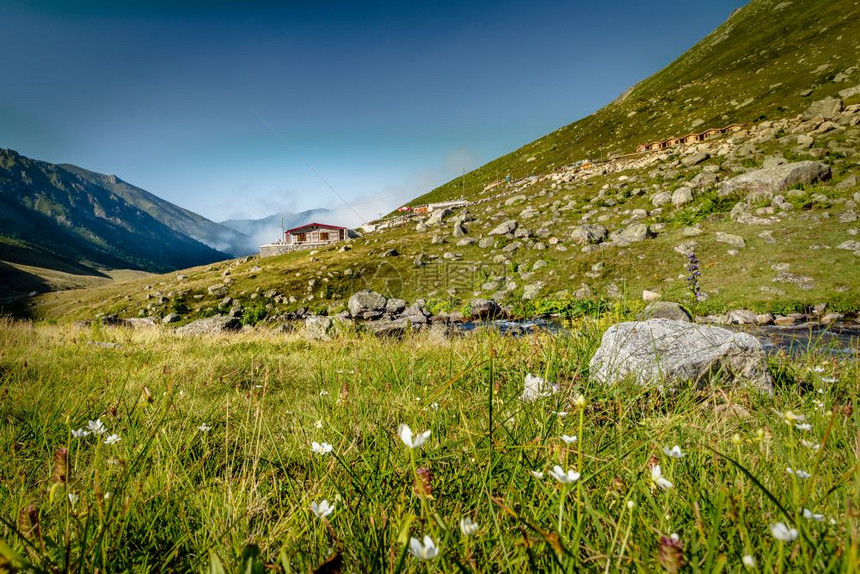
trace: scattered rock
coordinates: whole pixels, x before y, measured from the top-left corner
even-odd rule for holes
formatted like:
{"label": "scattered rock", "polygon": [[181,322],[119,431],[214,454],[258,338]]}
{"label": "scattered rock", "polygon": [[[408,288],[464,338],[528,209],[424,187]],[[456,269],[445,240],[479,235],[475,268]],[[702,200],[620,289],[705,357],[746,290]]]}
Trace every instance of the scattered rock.
{"label": "scattered rock", "polygon": [[180,315],[173,313],[169,313],[171,314],[168,314],[162,318],[162,323],[165,324],[169,324],[174,322],[178,322],[181,318]]}
{"label": "scattered rock", "polygon": [[541,398],[549,397],[559,391],[558,385],[554,383],[550,384],[543,378],[529,374],[527,374],[524,381],[524,389],[520,399],[526,402],[531,402]]}
{"label": "scattered rock", "polygon": [[591,378],[605,384],[613,384],[631,376],[641,385],[676,385],[687,381],[703,388],[713,376],[722,377],[734,383],[741,383],[771,394],[773,384],[762,345],[754,336],[744,333],[738,333],[719,327],[705,326],[665,319],[652,319],[642,322],[630,322],[614,325],[603,336],[601,345],[590,362]]}
{"label": "scattered rock", "polygon": [[701,151],[692,154],[688,156],[681,160],[682,164],[688,167],[691,167],[699,164],[709,159],[710,159],[710,154],[706,151]]}
{"label": "scattered rock", "polygon": [[576,226],[571,233],[570,239],[573,243],[580,244],[596,244],[605,240],[609,234],[608,229],[600,225],[590,224]]}
{"label": "scattered rock", "polygon": [[523,291],[522,300],[530,300],[534,299],[545,285],[543,282],[538,281],[538,282],[524,286]]}
{"label": "scattered rock", "polygon": [[348,302],[348,307],[351,315],[356,318],[370,319],[379,317],[384,313],[387,301],[385,297],[378,293],[371,290],[362,290],[351,296]]}
{"label": "scattered rock", "polygon": [[642,295],[643,301],[648,302],[654,302],[662,296],[660,294],[649,290],[643,290]]}
{"label": "scattered rock", "polygon": [[489,236],[493,236],[504,235],[514,232],[518,226],[517,222],[512,220],[507,220],[496,227],[488,233]]}
{"label": "scattered rock", "polygon": [[236,318],[227,316],[216,315],[215,316],[197,320],[175,330],[178,335],[205,335],[237,331],[241,329],[242,325],[240,320]]}
{"label": "scattered rock", "polygon": [[663,301],[653,301],[637,314],[637,321],[644,321],[657,318],[662,319],[668,319],[676,321],[692,322],[692,315],[680,304],[675,302]]}
{"label": "scattered rock", "polygon": [[742,191],[751,192],[769,192],[773,193],[785,190],[792,186],[799,184],[807,184],[830,179],[831,175],[831,169],[829,165],[812,161],[803,161],[765,169],[755,170],[738,176],[723,183],[719,193],[723,196]]}
{"label": "scattered rock", "polygon": [[843,109],[843,100],[831,97],[826,98],[813,102],[803,114],[803,120],[810,120],[816,117],[820,116],[827,120],[832,120],[837,118]]}
{"label": "scattered rock", "polygon": [[688,187],[681,187],[674,191],[671,197],[671,202],[675,207],[679,207],[693,201],[693,195],[692,190]]}
{"label": "scattered rock", "polygon": [[482,320],[486,320],[493,319],[501,315],[502,311],[501,307],[492,299],[473,299],[469,304],[472,317]]}
{"label": "scattered rock", "polygon": [[730,245],[734,247],[741,248],[745,248],[745,242],[743,238],[739,236],[726,233],[722,232],[716,232],[715,237],[716,241]]}
{"label": "scattered rock", "polygon": [[627,245],[634,242],[639,242],[653,236],[653,234],[645,223],[634,223],[623,229],[612,233],[610,237],[612,243],[620,246]]}
{"label": "scattered rock", "polygon": [[332,339],[332,335],[334,328],[334,321],[331,317],[319,315],[309,315],[304,322],[305,327],[304,334],[307,339],[328,341]]}
{"label": "scattered rock", "polygon": [[757,314],[748,310],[735,310],[728,313],[728,318],[732,324],[747,325],[751,325],[758,324],[757,318]]}

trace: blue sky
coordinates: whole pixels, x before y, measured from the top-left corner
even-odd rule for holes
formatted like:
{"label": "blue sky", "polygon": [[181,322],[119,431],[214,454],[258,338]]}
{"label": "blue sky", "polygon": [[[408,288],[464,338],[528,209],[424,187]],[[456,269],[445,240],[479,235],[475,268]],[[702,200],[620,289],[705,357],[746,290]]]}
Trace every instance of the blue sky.
{"label": "blue sky", "polygon": [[104,2],[100,0],[12,2],[1,0],[4,15],[0,23],[0,47],[5,55],[0,91],[0,145],[35,158],[110,173],[213,220],[265,216],[284,209],[295,211],[319,207],[339,209],[340,224],[356,224],[358,217],[299,159],[299,154],[365,219],[370,219],[459,175],[602,107],[634,83],[658,71],[715,28],[744,2],[733,0],[625,0],[589,3],[534,0],[525,3],[504,0],[464,2],[412,0],[389,2],[174,0]]}

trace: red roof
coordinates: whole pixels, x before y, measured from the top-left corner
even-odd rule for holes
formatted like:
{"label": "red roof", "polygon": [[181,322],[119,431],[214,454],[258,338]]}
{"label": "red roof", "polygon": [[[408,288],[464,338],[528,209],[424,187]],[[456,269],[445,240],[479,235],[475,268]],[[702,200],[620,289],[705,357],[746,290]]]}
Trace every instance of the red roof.
{"label": "red roof", "polygon": [[288,230],[284,233],[291,233],[303,229],[316,226],[316,227],[320,227],[329,229],[333,229],[342,230],[347,229],[346,227],[342,227],[328,224],[316,223],[308,223]]}

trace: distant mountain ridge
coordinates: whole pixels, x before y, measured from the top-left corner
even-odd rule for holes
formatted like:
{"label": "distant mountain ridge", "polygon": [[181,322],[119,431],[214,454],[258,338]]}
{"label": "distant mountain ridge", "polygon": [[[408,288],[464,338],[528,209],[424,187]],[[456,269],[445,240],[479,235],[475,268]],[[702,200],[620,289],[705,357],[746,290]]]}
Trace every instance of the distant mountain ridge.
{"label": "distant mountain ridge", "polygon": [[58,165],[25,157],[14,151],[0,148],[0,239],[4,262],[31,265],[34,260],[50,261],[44,266],[55,269],[61,264],[85,274],[103,269],[134,269],[155,272],[162,272],[210,263],[251,252],[253,248],[247,236],[166,201],[115,176],[102,174],[67,164]]}
{"label": "distant mountain ridge", "polygon": [[224,226],[240,232],[254,240],[255,244],[262,244],[277,240],[281,237],[282,229],[289,229],[319,220],[319,222],[325,222],[334,212],[328,209],[318,208],[295,213],[286,211],[258,219],[232,219],[219,222]]}

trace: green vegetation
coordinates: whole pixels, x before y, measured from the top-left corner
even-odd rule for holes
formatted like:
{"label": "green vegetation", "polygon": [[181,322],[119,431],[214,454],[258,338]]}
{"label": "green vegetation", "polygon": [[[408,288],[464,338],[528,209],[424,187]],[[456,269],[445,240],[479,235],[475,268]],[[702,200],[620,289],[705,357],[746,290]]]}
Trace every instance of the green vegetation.
{"label": "green vegetation", "polygon": [[[741,572],[743,557],[752,556],[761,571],[848,572],[857,567],[860,476],[856,461],[858,366],[815,353],[771,361],[778,386],[773,397],[718,385],[701,392],[664,393],[625,385],[605,389],[589,382],[587,364],[605,327],[618,316],[579,320],[569,336],[510,339],[488,331],[442,344],[418,335],[399,342],[346,335],[330,343],[311,344],[295,336],[256,332],[220,338],[185,339],[158,332],[3,324],[0,333],[0,570],[41,572],[150,571],[307,572],[333,557],[347,572],[478,571],[642,571]],[[519,399],[526,373],[560,384],[560,394],[528,404]],[[433,539],[439,556],[423,564],[407,552],[410,537]],[[423,446],[410,451],[396,435],[399,423],[432,434]],[[548,474],[555,464],[581,473],[577,481],[564,486]],[[780,541],[770,531],[777,522],[798,530],[796,540]],[[325,499],[335,506],[328,518],[317,518],[309,508]],[[100,420],[106,432],[76,438],[89,421]],[[457,525],[468,516],[478,524],[478,531],[466,537]],[[651,479],[654,463],[673,487],[661,488]],[[310,443],[331,443],[331,453],[314,454]],[[679,444],[683,458],[663,453]],[[578,437],[568,445],[561,435]]]}

